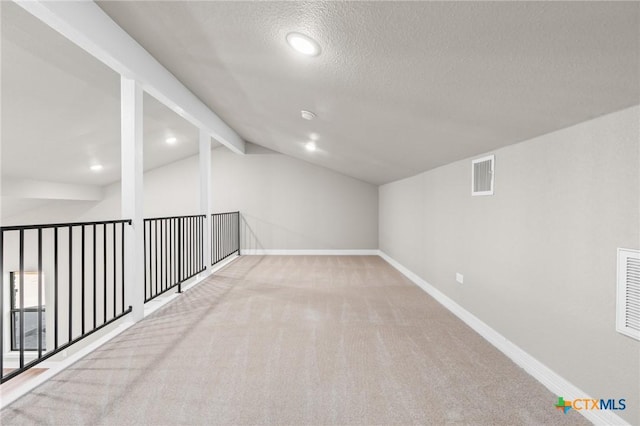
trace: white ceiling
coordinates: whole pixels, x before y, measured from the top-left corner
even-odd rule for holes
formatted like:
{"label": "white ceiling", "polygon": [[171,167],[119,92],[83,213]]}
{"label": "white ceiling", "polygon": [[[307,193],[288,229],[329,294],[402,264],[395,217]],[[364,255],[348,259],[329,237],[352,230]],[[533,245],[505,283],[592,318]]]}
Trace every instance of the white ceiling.
{"label": "white ceiling", "polygon": [[[640,3],[634,2],[190,2],[123,1],[98,3],[110,16],[246,140],[376,184],[392,181],[444,164],[518,142],[610,112],[640,103],[640,43],[639,39]],[[299,30],[317,40],[324,51],[316,58],[300,57],[285,44],[286,33]],[[319,151],[307,154],[302,146],[315,132]],[[313,110],[319,116],[313,123],[300,119],[300,109]]]}
{"label": "white ceiling", "polygon": [[[103,185],[120,180],[120,79],[119,75],[11,2],[2,2],[2,130],[2,176],[58,182]],[[144,99],[144,162],[146,171],[198,153],[198,132],[196,128],[146,93]],[[103,164],[104,170],[99,173],[90,172],[89,166],[95,163]],[[179,142],[172,146],[165,144],[165,138],[175,136]]]}

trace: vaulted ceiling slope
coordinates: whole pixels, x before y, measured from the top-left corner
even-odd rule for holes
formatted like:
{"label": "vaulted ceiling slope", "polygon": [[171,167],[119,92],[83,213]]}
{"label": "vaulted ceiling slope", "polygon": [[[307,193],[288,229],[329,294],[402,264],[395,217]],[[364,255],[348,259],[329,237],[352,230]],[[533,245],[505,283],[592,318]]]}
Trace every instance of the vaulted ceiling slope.
{"label": "vaulted ceiling slope", "polygon": [[[2,141],[2,176],[17,179],[31,179],[58,183],[104,185],[119,181],[120,175],[120,76],[92,56],[12,2],[0,2],[1,14],[1,80],[2,123],[0,136]],[[198,129],[149,95],[144,95],[144,166],[146,171],[198,153]],[[98,173],[90,172],[90,165],[101,164],[104,169]],[[174,145],[169,146],[164,142],[170,136],[178,139]]]}
{"label": "vaulted ceiling slope", "polygon": [[[379,185],[445,164],[518,142],[636,104],[640,103],[640,3],[634,2],[138,2],[99,2],[100,7],[246,140]],[[322,55],[302,58],[285,44],[285,34],[294,31],[305,33],[321,44]],[[318,119],[309,122],[300,118],[300,109],[314,110]],[[304,150],[304,143],[315,136],[318,150],[310,154]]]}

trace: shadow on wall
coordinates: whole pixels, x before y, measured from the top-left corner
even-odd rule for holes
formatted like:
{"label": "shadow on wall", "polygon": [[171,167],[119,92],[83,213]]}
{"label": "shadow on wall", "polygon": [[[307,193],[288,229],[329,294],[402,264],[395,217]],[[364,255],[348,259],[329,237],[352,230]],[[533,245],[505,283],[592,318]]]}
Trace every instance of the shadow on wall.
{"label": "shadow on wall", "polygon": [[284,227],[279,224],[269,222],[255,216],[241,213],[241,250],[287,249],[341,249],[329,241],[321,240],[309,235]]}
{"label": "shadow on wall", "polygon": [[240,250],[260,250],[264,249],[263,245],[259,240],[256,234],[245,218],[245,215],[240,214],[240,219],[241,234],[240,243]]}

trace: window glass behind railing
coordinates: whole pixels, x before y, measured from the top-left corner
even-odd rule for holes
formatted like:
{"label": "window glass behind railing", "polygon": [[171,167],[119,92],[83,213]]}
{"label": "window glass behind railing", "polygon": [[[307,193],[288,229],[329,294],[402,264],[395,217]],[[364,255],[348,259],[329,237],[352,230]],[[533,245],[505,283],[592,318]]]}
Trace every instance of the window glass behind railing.
{"label": "window glass behind railing", "polygon": [[0,276],[2,280],[2,290],[0,294],[0,328],[2,335],[0,342],[0,366],[2,373],[0,382],[6,381],[27,369],[65,349],[130,312],[131,308],[125,306],[124,255],[125,227],[131,224],[130,220],[1,227],[0,232]]}

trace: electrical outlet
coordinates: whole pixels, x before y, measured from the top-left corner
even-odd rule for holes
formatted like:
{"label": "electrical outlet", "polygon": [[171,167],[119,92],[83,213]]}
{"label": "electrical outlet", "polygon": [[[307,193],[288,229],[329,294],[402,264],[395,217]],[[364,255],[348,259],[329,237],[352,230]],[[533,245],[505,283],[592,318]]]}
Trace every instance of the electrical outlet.
{"label": "electrical outlet", "polygon": [[456,273],[456,280],[458,283],[463,284],[464,278],[463,274],[459,273]]}

